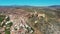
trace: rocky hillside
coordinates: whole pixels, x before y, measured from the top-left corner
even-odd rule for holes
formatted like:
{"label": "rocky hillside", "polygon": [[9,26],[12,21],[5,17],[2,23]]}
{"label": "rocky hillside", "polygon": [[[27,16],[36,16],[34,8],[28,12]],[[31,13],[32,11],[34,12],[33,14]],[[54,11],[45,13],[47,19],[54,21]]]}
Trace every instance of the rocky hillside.
{"label": "rocky hillside", "polygon": [[[35,31],[32,33],[31,34],[60,34],[60,10],[59,10],[60,8],[51,8],[51,7],[14,7],[14,8],[0,8],[0,14],[11,15],[13,16],[11,19],[12,20],[14,18],[14,19],[17,19],[16,21],[19,19],[20,20],[19,18],[17,19],[17,17],[20,17],[22,16],[25,17],[25,19],[27,19],[27,22],[26,23],[31,27],[32,27],[33,30]],[[28,34],[30,34],[29,32]],[[16,17],[16,18],[15,18]]]}

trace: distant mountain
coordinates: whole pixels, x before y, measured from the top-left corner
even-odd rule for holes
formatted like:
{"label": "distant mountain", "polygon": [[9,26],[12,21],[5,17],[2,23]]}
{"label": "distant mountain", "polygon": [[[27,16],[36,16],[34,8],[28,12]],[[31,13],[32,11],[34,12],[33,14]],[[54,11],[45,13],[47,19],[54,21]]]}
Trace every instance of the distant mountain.
{"label": "distant mountain", "polygon": [[50,6],[47,7],[57,8],[60,8],[60,5],[54,5]]}
{"label": "distant mountain", "polygon": [[33,7],[37,7],[35,6],[23,5],[22,6],[18,5],[12,5],[10,6],[0,6],[0,8],[24,8]]}
{"label": "distant mountain", "polygon": [[56,5],[48,6],[35,6],[23,5],[13,5],[9,6],[0,6],[0,8],[59,8],[60,10],[60,5]]}

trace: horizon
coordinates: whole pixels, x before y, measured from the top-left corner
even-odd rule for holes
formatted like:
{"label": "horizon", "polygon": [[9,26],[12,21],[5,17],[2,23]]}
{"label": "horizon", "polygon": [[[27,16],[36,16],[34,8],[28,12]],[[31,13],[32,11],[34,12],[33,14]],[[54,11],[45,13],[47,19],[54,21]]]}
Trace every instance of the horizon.
{"label": "horizon", "polygon": [[56,5],[60,5],[60,1],[59,3],[60,0],[0,0],[0,6],[25,6],[23,5],[32,6],[47,6]]}

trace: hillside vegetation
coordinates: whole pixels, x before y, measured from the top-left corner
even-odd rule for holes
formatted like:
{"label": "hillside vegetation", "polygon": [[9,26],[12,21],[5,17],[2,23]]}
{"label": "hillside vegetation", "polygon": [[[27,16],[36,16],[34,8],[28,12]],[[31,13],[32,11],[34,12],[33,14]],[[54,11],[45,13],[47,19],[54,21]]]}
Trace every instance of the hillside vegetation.
{"label": "hillside vegetation", "polygon": [[[16,8],[0,8],[0,14],[10,15],[11,13],[12,15],[18,15],[18,16],[22,16],[27,18],[27,24],[32,27],[33,30],[35,31],[32,34],[60,34],[60,8],[51,8],[51,7],[23,7],[23,8],[22,7],[16,7]],[[3,19],[5,18],[0,16],[0,22],[2,22]],[[8,26],[7,27],[9,27],[10,25],[8,24]],[[7,32],[7,31],[4,31]],[[9,28],[8,28],[9,29]],[[5,29],[6,30],[6,29]],[[6,34],[7,34],[7,33]]]}

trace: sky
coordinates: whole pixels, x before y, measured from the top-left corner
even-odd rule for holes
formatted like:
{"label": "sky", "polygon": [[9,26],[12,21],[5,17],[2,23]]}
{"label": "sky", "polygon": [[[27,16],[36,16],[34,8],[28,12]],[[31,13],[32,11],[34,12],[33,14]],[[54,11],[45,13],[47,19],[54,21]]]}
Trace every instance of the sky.
{"label": "sky", "polygon": [[0,5],[4,6],[17,5],[24,5],[37,6],[45,6],[56,5],[60,5],[60,0],[0,0]]}

